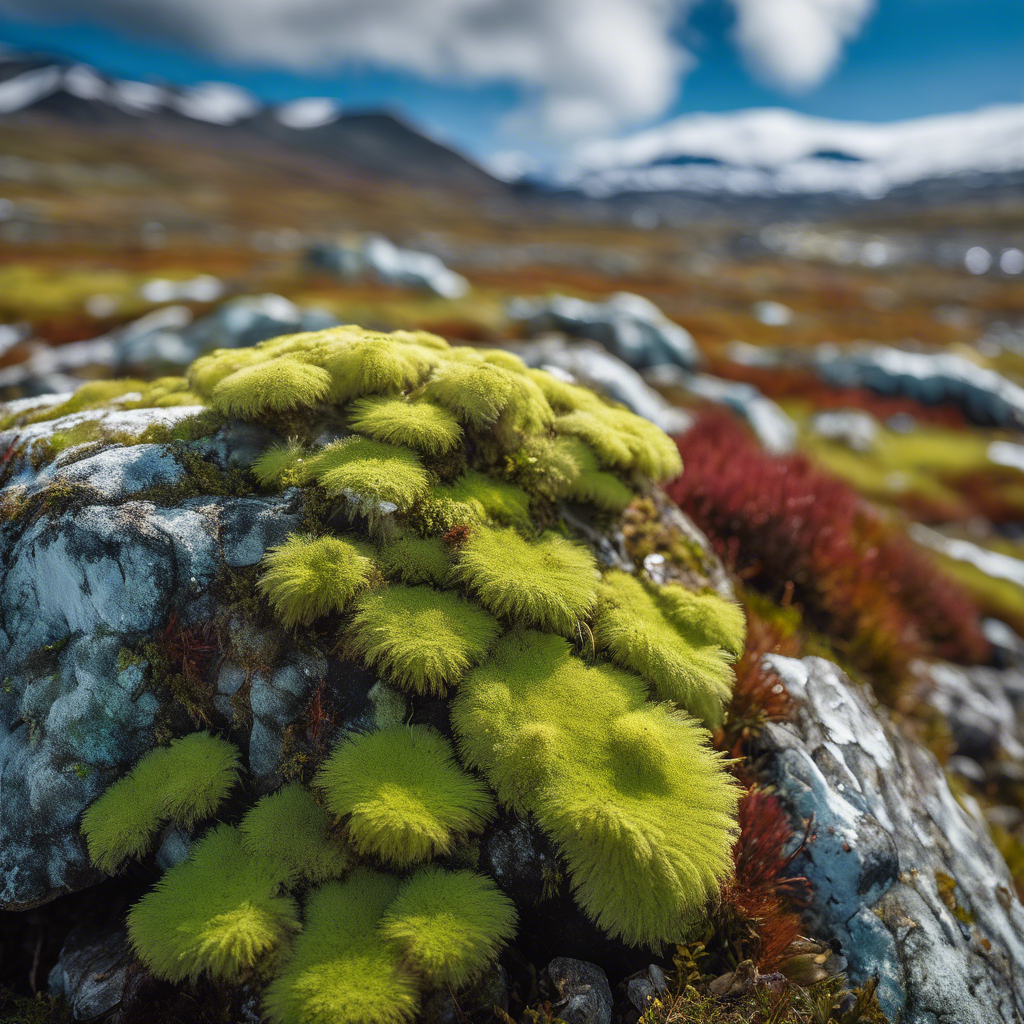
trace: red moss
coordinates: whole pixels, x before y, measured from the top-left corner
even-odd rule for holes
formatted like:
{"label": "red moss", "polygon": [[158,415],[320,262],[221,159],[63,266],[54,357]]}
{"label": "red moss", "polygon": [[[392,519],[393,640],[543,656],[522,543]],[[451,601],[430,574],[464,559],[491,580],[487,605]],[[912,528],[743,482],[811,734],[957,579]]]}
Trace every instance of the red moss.
{"label": "red moss", "polygon": [[470,526],[462,524],[453,527],[443,534],[442,541],[447,547],[454,548],[460,547],[468,541],[470,534]]}
{"label": "red moss", "polygon": [[668,494],[699,524],[731,570],[777,602],[792,598],[810,625],[829,636],[835,646],[853,663],[875,674],[883,688],[905,678],[908,660],[927,653],[967,662],[983,660],[988,652],[974,603],[935,563],[843,481],[814,467],[803,455],[774,456],[764,452],[733,416],[721,410],[702,412],[692,430],[677,439],[685,468],[683,475],[667,487]]}

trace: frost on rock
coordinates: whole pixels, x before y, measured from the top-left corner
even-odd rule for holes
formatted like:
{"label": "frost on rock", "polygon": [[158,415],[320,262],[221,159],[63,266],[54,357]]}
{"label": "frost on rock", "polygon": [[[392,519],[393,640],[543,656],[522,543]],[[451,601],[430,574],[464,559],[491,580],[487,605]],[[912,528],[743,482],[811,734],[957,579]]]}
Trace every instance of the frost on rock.
{"label": "frost on rock", "polygon": [[839,939],[855,983],[878,974],[880,1004],[891,1020],[899,1013],[904,1024],[962,1024],[967,1021],[1018,1022],[1024,1015],[1024,913],[1003,860],[993,844],[978,808],[966,799],[962,807],[949,789],[943,770],[931,753],[902,735],[834,664],[819,658],[792,659],[771,655],[767,660],[796,702],[793,720],[769,725],[762,739],[770,773],[799,830],[812,818],[816,838],[795,865],[813,885],[812,923],[815,933]]}

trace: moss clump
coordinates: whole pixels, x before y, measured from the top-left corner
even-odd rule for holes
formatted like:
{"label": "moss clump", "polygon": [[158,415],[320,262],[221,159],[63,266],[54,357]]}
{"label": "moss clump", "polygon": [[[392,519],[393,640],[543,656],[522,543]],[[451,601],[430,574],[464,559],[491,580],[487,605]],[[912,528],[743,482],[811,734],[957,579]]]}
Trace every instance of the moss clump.
{"label": "moss clump", "polygon": [[330,838],[330,820],[328,814],[316,801],[311,793],[298,783],[292,783],[273,794],[263,797],[245,816],[239,826],[243,847],[251,859],[263,859],[272,875],[282,883],[294,884],[299,881],[320,882],[343,876],[354,864],[354,857],[349,849]]}
{"label": "moss clump", "polygon": [[377,334],[366,337],[358,337],[336,350],[323,361],[331,376],[333,384],[332,396],[336,403],[342,404],[363,395],[391,394],[408,389],[421,381],[430,369],[437,355],[417,344],[395,341],[391,336]]}
{"label": "moss clump", "polygon": [[349,645],[352,651],[401,686],[419,693],[443,694],[447,687],[457,682],[468,669],[482,659],[498,634],[498,624],[493,617],[463,598],[425,586],[392,586],[378,592],[371,592],[358,599],[349,633]]}
{"label": "moss clump", "polygon": [[434,986],[458,989],[469,983],[495,958],[500,947],[514,936],[517,918],[514,906],[492,881],[471,871],[444,871],[434,866],[420,870],[406,881],[384,915],[380,927],[381,933],[402,949],[409,962]]}
{"label": "moss clump", "polygon": [[281,359],[271,362],[259,363],[239,369],[220,380],[212,390],[211,401],[213,408],[224,415],[249,420],[268,414],[315,406],[327,398],[331,388],[331,378],[324,369],[287,359]]}
{"label": "moss clump", "polygon": [[279,893],[279,881],[265,861],[247,856],[240,830],[222,824],[205,836],[185,861],[166,872],[153,891],[144,896],[128,913],[128,931],[133,948],[156,976],[172,982],[197,979],[202,973],[231,984],[237,982],[300,927],[295,900]]}
{"label": "moss clump", "polygon": [[697,596],[678,586],[646,586],[633,576],[615,570],[606,574],[599,587],[600,603],[593,627],[595,642],[623,667],[632,670],[648,682],[662,699],[670,700],[713,727],[721,724],[723,708],[731,695],[734,678],[730,663],[741,654],[746,625],[740,608],[713,595]]}
{"label": "moss clump", "polygon": [[293,439],[285,443],[270,446],[256,459],[251,468],[253,474],[262,486],[280,489],[301,484],[305,475],[305,463],[310,454],[300,441]]}
{"label": "moss clump", "polygon": [[451,570],[451,561],[449,553],[443,542],[435,537],[420,537],[410,533],[405,533],[378,549],[376,559],[383,573],[390,578],[409,585],[429,584],[444,588]]}
{"label": "moss clump", "polygon": [[130,773],[107,789],[84,813],[82,825],[92,862],[101,869],[110,872],[116,871],[128,857],[143,855],[150,847],[159,828],[169,821],[188,829],[216,811],[238,779],[239,753],[233,744],[201,731],[173,741],[168,747],[155,749],[141,759]]}
{"label": "moss clump", "polygon": [[335,537],[320,537],[293,535],[282,544],[269,550],[263,560],[266,569],[258,583],[259,589],[269,600],[285,627],[309,625],[317,619],[329,614],[342,611],[369,581],[373,564],[363,546]]}
{"label": "moss clump", "polygon": [[311,894],[305,905],[305,927],[293,943],[277,976],[268,984],[263,1001],[264,1016],[274,1024],[399,1024],[414,1015],[419,1003],[419,990],[414,976],[403,963],[399,950],[380,934],[376,925],[399,891],[396,879],[361,867],[344,882],[327,883]]}
{"label": "moss clump", "polygon": [[424,395],[427,399],[448,410],[460,420],[480,430],[485,430],[493,426],[516,397],[516,389],[512,374],[496,366],[452,361],[438,366],[424,388]]}
{"label": "moss clump", "polygon": [[514,527],[527,532],[531,530],[529,494],[513,485],[472,470],[461,476],[451,484],[432,488],[418,512],[428,529],[444,532],[461,525],[496,523]]}
{"label": "moss clump", "polygon": [[375,398],[363,398],[351,405],[349,422],[352,429],[375,440],[410,447],[429,455],[442,455],[457,447],[462,442],[462,430],[454,416],[445,409],[426,401],[412,401],[402,398]]}
{"label": "moss clump", "polygon": [[494,807],[485,787],[458,766],[449,743],[439,734],[422,725],[385,729],[344,740],[334,751],[316,777],[316,786],[323,791],[327,808],[338,817],[348,816],[349,839],[361,855],[371,854],[396,867],[404,867],[451,850],[457,841],[482,827]]}
{"label": "moss clump", "polygon": [[331,443],[308,463],[309,476],[319,482],[329,494],[350,496],[357,504],[387,502],[401,509],[407,508],[428,489],[429,478],[417,455],[407,448],[359,437],[354,437]]}
{"label": "moss clump", "polygon": [[530,631],[515,631],[500,642],[489,660],[469,674],[454,698],[452,720],[465,760],[483,772],[503,802],[522,812],[534,812],[541,827],[557,841],[567,861],[578,902],[601,929],[630,943],[657,945],[686,938],[732,868],[731,849],[739,790],[730,780],[721,757],[702,744],[703,733],[691,719],[649,702],[640,679],[608,665],[589,666],[572,655],[565,639]]}
{"label": "moss clump", "polygon": [[534,542],[527,541],[513,530],[476,529],[472,532],[455,572],[473,591],[485,607],[496,615],[573,636],[578,629],[579,620],[587,615],[594,606],[599,575],[595,561],[587,548],[552,533]]}

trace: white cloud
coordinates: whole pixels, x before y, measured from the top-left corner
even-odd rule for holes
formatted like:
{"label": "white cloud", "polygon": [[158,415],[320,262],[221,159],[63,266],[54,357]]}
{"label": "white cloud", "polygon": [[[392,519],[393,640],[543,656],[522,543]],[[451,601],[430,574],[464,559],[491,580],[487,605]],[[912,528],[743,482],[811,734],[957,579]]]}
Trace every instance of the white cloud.
{"label": "white cloud", "polygon": [[[509,82],[521,89],[526,101],[515,117],[519,127],[542,128],[559,137],[592,135],[658,118],[678,95],[681,81],[696,62],[675,35],[697,0],[91,0],[90,18],[143,36],[197,48],[232,62],[280,67],[309,74],[351,64],[405,71],[431,81],[469,83]],[[874,0],[732,0],[738,11],[736,39],[755,67],[776,82],[796,88],[820,80],[838,58],[843,42],[857,33]],[[0,12],[37,20],[46,17],[80,20],[83,11],[77,0],[0,0]]]}
{"label": "white cloud", "polygon": [[875,0],[731,0],[738,13],[734,37],[753,72],[769,83],[791,91],[802,91],[819,84],[841,59],[844,44],[856,37],[876,7]]}

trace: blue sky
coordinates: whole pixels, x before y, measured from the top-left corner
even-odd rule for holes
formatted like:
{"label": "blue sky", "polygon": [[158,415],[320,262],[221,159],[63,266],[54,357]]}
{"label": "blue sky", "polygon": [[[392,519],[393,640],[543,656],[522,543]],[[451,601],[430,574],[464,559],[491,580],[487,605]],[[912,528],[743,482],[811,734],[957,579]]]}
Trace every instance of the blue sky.
{"label": "blue sky", "polygon": [[[579,137],[620,134],[683,113],[778,105],[822,116],[880,121],[967,109],[998,102],[1024,102],[1024,0],[880,0],[873,9],[873,0],[679,0],[671,17],[660,0],[588,0],[543,0],[464,0],[476,18],[437,28],[437,40],[431,42],[430,0],[375,0],[390,22],[347,22],[346,0],[303,0],[313,29],[295,29],[295,0],[281,0],[280,19],[239,31],[252,8],[243,0],[183,0],[103,0],[88,7],[92,21],[83,21],[81,4],[67,0],[0,0],[0,41],[72,55],[119,76],[185,83],[228,79],[273,102],[314,94],[334,97],[349,107],[390,107],[480,158],[501,150],[521,150],[543,157],[555,155]],[[583,50],[575,29],[596,10],[595,29]],[[798,19],[782,25],[771,22],[788,3]],[[844,6],[854,13],[843,20],[827,11]],[[281,31],[280,60],[272,42]],[[147,12],[133,24],[131,10]],[[480,30],[483,13],[493,22]],[[498,14],[488,3],[506,4]]]}

